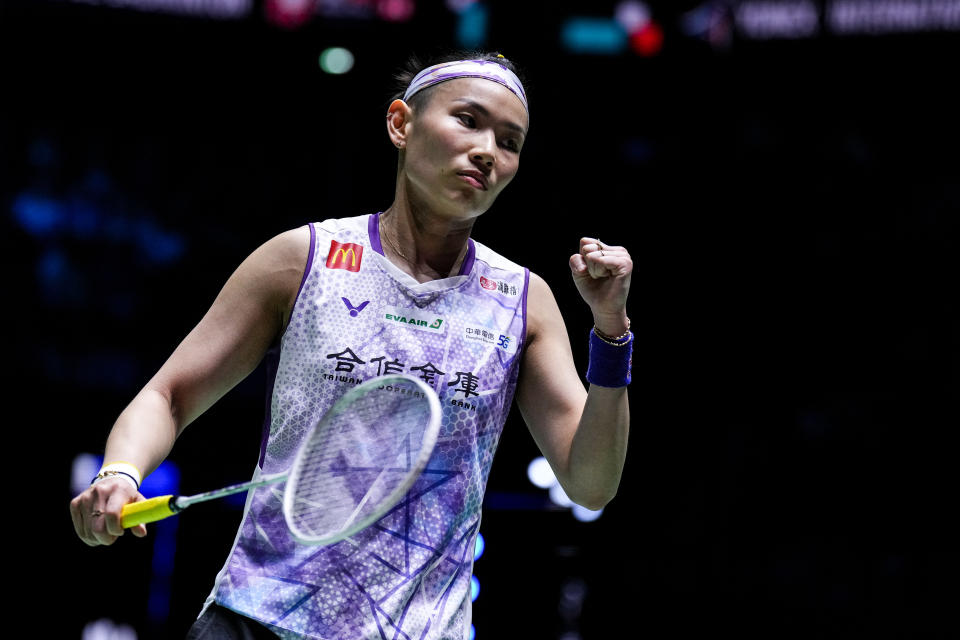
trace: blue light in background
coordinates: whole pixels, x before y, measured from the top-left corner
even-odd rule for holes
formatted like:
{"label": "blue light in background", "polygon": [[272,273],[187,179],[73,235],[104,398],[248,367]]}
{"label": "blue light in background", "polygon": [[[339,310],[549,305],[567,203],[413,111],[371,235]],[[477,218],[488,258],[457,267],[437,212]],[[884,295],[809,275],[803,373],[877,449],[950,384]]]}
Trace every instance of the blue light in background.
{"label": "blue light in background", "polygon": [[148,497],[158,495],[177,494],[179,487],[180,473],[178,468],[175,463],[168,460],[162,463],[157,469],[143,480],[141,487],[141,493]]}
{"label": "blue light in background", "polygon": [[[176,542],[176,534],[179,517],[171,517],[153,524],[154,530],[154,545],[151,576],[147,606],[149,619],[155,623],[165,621],[169,613]],[[144,480],[141,486],[141,493],[148,497],[178,493],[180,475],[178,467],[169,460],[164,462]]]}
{"label": "blue light in background", "polygon": [[485,542],[484,537],[479,532],[476,539],[475,546],[474,561],[478,560],[483,554],[485,547]]}
{"label": "blue light in background", "polygon": [[[147,606],[148,616],[151,622],[158,623],[165,621],[169,615],[178,518],[172,517],[149,525],[153,530],[153,551],[149,592]],[[151,497],[178,493],[180,474],[178,467],[172,462],[167,460],[141,482],[140,492],[147,497]],[[78,493],[84,489],[103,464],[103,457],[90,454],[80,454],[74,460],[71,482],[74,493]]]}
{"label": "blue light in background", "polygon": [[561,28],[561,41],[564,47],[573,53],[613,55],[623,52],[628,48],[628,36],[621,24],[612,18],[608,19],[588,17],[569,18]]}
{"label": "blue light in background", "polygon": [[[145,478],[141,484],[140,492],[147,497],[158,495],[176,494],[178,492],[180,475],[179,469],[176,464],[167,459],[156,470]],[[102,467],[104,462],[103,456],[91,454],[79,454],[74,458],[71,488],[74,495],[78,494],[84,490]]]}
{"label": "blue light in background", "polygon": [[480,2],[475,2],[463,8],[460,13],[456,28],[456,38],[459,45],[466,48],[482,48],[487,40],[488,11],[486,6]]}
{"label": "blue light in background", "polygon": [[63,205],[60,201],[52,197],[37,193],[23,192],[14,199],[11,206],[14,220],[26,231],[32,235],[42,237],[52,235],[58,232],[63,228],[66,217]]}
{"label": "blue light in background", "polygon": [[171,264],[181,258],[186,250],[186,241],[182,234],[162,228],[150,211],[135,205],[118,205],[117,200],[123,198],[110,176],[100,169],[91,169],[81,182],[72,188],[72,193],[62,198],[42,191],[24,190],[12,199],[10,212],[15,223],[27,233],[41,239],[60,236],[82,241],[102,239],[117,245],[132,245],[137,247],[149,263],[159,265]]}
{"label": "blue light in background", "polygon": [[472,575],[470,584],[471,590],[471,601],[475,601],[479,595],[480,589],[480,584],[478,579]]}
{"label": "blue light in background", "polygon": [[179,259],[185,253],[185,242],[179,234],[162,230],[153,220],[145,219],[138,222],[135,233],[137,244],[153,264],[169,264]]}

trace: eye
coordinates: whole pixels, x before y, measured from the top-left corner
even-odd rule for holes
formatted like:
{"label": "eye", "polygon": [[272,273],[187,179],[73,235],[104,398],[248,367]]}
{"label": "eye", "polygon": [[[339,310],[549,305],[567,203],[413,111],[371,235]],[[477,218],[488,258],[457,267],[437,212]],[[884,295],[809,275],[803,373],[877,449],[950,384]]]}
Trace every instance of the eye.
{"label": "eye", "polygon": [[520,144],[515,138],[509,138],[501,142],[501,146],[512,152],[519,153],[520,149]]}
{"label": "eye", "polygon": [[462,114],[457,114],[457,116],[465,126],[472,128],[476,126],[476,122],[475,118],[471,115],[467,113],[460,113]]}

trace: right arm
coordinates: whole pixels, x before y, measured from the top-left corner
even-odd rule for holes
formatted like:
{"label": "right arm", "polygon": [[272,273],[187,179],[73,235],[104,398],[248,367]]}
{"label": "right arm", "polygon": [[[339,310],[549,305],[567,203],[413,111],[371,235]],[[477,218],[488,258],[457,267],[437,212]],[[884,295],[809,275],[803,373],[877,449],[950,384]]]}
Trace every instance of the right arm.
{"label": "right arm", "polygon": [[[182,430],[257,367],[269,347],[286,326],[303,275],[309,249],[309,229],[302,227],[276,236],[253,252],[230,277],[202,320],[186,337],[156,374],[120,414],[108,437],[104,458],[106,463],[122,461],[132,464],[146,477],[166,458]],[[132,485],[121,478],[108,478],[93,485],[71,501],[71,514],[77,534],[87,545],[112,544],[123,531],[120,525],[120,512],[124,504],[141,498]],[[132,530],[138,536],[146,535],[145,527],[140,525]],[[103,516],[92,516],[98,510]]]}

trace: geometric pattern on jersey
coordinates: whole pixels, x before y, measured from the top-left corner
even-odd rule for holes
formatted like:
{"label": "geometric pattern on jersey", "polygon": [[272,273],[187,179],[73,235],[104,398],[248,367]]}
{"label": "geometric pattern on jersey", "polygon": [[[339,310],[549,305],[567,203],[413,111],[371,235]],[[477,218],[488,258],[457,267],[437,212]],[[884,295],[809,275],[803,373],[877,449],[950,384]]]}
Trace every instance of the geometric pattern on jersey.
{"label": "geometric pattern on jersey", "polygon": [[311,223],[311,247],[305,274],[287,327],[277,346],[268,355],[270,397],[259,461],[253,477],[288,470],[305,432],[348,390],[360,382],[393,372],[417,376],[437,391],[443,411],[440,432],[429,463],[402,500],[385,516],[353,537],[329,546],[304,546],[292,539],[282,515],[283,484],[250,491],[234,545],[208,599],[268,625],[281,637],[333,640],[467,638],[471,620],[470,580],[484,492],[493,457],[513,399],[526,329],[525,307],[529,272],[471,239],[459,275],[421,284],[384,258],[378,230],[379,214]]}

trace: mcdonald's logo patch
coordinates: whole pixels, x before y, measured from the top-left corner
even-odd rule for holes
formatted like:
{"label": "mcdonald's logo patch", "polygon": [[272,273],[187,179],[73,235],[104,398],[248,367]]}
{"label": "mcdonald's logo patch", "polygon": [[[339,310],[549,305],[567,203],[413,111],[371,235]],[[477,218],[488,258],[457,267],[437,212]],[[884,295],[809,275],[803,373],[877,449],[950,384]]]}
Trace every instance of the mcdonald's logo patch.
{"label": "mcdonald's logo patch", "polygon": [[342,243],[332,240],[326,263],[326,267],[330,269],[343,269],[354,272],[359,272],[362,259],[363,246],[355,243]]}

